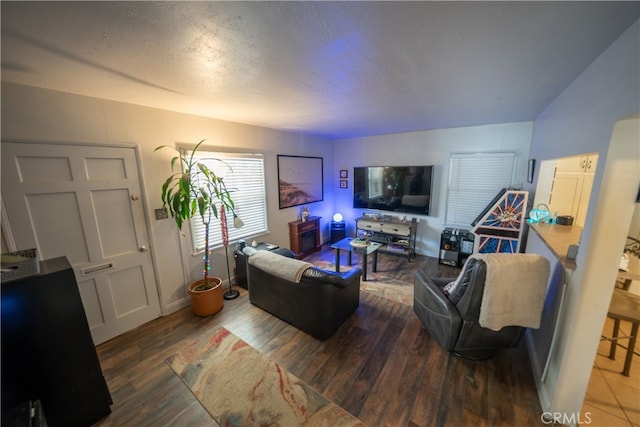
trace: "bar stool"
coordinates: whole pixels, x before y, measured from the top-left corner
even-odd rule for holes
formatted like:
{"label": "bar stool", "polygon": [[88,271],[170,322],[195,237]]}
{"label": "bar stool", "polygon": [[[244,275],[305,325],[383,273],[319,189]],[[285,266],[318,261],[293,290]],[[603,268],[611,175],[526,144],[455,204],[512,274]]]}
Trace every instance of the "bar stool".
{"label": "bar stool", "polygon": [[[622,375],[630,376],[631,361],[635,350],[640,322],[640,297],[630,292],[619,289],[614,289],[614,291],[607,316],[614,320],[613,332],[612,337],[601,337],[611,342],[609,358],[615,360],[615,354],[619,339],[629,339]],[[620,330],[620,320],[629,321],[632,325],[630,336],[619,336]]]}

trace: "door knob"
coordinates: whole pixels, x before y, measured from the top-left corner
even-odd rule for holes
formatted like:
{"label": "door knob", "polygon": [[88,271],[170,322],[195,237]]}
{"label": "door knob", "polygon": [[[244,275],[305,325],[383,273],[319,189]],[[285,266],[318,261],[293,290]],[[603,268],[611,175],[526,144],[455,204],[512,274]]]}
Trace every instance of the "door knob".
{"label": "door knob", "polygon": [[139,247],[139,251],[142,252],[146,252],[150,249],[145,245],[143,245]]}

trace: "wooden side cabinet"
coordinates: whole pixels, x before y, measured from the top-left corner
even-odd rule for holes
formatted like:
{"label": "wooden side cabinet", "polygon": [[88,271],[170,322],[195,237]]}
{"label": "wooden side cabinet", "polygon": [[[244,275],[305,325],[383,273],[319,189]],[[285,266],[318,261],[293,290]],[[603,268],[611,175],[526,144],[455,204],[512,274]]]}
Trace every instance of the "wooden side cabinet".
{"label": "wooden side cabinet", "polygon": [[320,229],[319,225],[320,217],[312,216],[305,221],[297,220],[298,221],[289,222],[290,244],[290,249],[294,252],[297,259],[301,259],[308,255],[321,249],[320,233]]}

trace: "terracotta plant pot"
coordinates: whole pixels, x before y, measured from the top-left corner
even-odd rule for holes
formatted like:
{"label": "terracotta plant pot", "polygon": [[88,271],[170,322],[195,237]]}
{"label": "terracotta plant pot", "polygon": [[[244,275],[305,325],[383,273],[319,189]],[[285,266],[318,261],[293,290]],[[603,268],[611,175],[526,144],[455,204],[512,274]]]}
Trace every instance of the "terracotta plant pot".
{"label": "terracotta plant pot", "polygon": [[223,307],[223,298],[222,279],[215,277],[208,277],[208,286],[205,286],[205,280],[201,279],[188,285],[188,290],[191,297],[192,309],[193,313],[199,316],[207,316],[212,315],[220,311]]}

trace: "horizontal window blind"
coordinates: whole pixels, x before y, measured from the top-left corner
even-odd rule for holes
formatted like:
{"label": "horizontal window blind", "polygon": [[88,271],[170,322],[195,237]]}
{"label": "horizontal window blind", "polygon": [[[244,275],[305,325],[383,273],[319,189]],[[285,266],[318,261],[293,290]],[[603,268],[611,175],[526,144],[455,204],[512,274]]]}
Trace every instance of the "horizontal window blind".
{"label": "horizontal window blind", "polygon": [[445,223],[449,226],[456,226],[468,229],[476,218],[482,212],[501,189],[511,187],[513,182],[515,159],[515,153],[489,153],[453,154],[450,159],[450,167],[448,185],[448,197]]}
{"label": "horizontal window blind", "polygon": [[[235,212],[244,223],[243,227],[234,229],[234,221],[233,212],[226,212],[228,232],[230,242],[256,235],[267,231],[267,220],[266,199],[263,156],[259,154],[214,152],[199,150],[196,154],[200,161],[205,164],[219,176],[223,176],[226,187],[231,193],[231,197],[235,206]],[[204,243],[205,227],[199,215],[190,220],[194,252],[204,251]],[[222,245],[222,234],[220,221],[213,218],[210,225],[209,236],[210,248]]]}

